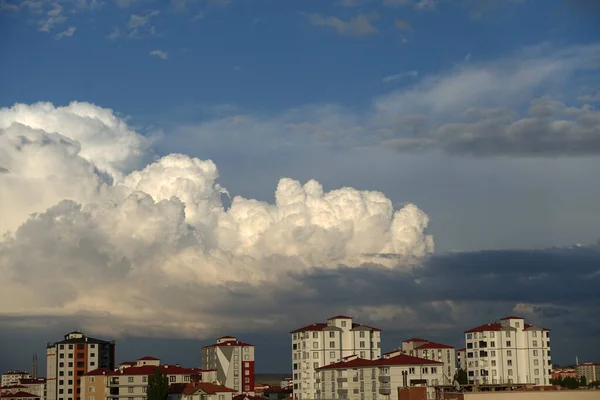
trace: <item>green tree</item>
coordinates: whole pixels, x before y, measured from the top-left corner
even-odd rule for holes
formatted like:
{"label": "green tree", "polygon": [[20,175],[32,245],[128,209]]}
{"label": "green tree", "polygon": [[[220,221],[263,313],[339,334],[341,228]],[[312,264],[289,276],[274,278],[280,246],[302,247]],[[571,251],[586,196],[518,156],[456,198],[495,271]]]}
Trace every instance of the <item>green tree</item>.
{"label": "green tree", "polygon": [[468,384],[468,379],[467,372],[461,368],[459,368],[456,373],[455,375],[455,379],[457,380],[459,384],[464,385],[464,384]]}
{"label": "green tree", "polygon": [[147,400],[167,400],[168,394],[169,385],[167,376],[161,372],[157,367],[152,374],[148,377]]}
{"label": "green tree", "polygon": [[587,386],[587,380],[586,376],[584,376],[582,375],[580,379],[580,385],[583,386]]}

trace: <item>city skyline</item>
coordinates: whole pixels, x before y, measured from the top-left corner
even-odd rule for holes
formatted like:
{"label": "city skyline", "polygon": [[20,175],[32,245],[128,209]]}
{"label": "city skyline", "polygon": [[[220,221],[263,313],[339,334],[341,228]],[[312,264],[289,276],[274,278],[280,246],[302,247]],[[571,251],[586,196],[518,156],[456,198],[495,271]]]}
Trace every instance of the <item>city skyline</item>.
{"label": "city skyline", "polygon": [[43,355],[45,343],[74,330],[126,344],[123,357],[156,356],[173,363],[200,363],[200,348],[220,336],[232,335],[256,346],[256,372],[279,372],[289,367],[289,331],[336,315],[348,315],[363,324],[380,328],[386,352],[414,336],[458,347],[464,331],[491,319],[514,314],[552,331],[553,361],[600,360],[600,291],[600,190],[596,171],[600,170],[600,58],[599,5],[586,0],[171,0],[0,0],[0,50],[3,62],[0,99],[0,369],[28,368],[32,354]]}

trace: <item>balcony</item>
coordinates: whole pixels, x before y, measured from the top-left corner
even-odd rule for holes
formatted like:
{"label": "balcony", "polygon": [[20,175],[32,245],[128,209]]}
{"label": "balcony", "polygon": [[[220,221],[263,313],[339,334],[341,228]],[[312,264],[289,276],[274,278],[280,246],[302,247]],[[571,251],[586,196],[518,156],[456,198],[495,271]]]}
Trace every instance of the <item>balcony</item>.
{"label": "balcony", "polygon": [[337,380],[338,384],[341,383],[346,382],[348,381],[347,377],[338,377]]}
{"label": "balcony", "polygon": [[391,393],[391,387],[389,383],[388,383],[380,386],[379,390],[379,394],[384,395],[390,395]]}
{"label": "balcony", "polygon": [[379,381],[380,382],[385,383],[389,383],[390,381],[390,376],[388,375],[381,375],[378,377]]}

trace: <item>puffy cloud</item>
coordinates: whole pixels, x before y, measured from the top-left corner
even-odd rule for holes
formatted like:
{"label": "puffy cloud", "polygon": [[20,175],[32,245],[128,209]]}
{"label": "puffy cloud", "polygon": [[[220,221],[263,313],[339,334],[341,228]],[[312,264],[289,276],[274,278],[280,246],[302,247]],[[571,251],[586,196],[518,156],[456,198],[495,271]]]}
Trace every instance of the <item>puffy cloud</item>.
{"label": "puffy cloud", "polygon": [[[63,108],[48,103],[20,104],[0,110],[0,204],[0,235],[0,284],[5,288],[0,294],[0,315],[83,317],[82,324],[107,333],[127,331],[146,335],[148,324],[154,325],[154,333],[208,334],[232,323],[232,318],[217,311],[233,294],[244,298],[253,288],[296,284],[290,274],[317,268],[330,269],[342,264],[354,269],[366,262],[376,262],[386,269],[406,269],[433,252],[433,239],[425,233],[429,217],[411,203],[395,210],[391,201],[380,192],[341,188],[327,192],[314,180],[303,183],[284,177],[277,186],[274,203],[234,196],[228,209],[221,198],[230,194],[218,184],[218,170],[214,162],[172,153],[144,166],[151,153],[149,140],[134,131],[111,110],[86,103],[74,102]],[[251,325],[276,323],[276,318]],[[16,305],[9,300],[17,296],[22,300]],[[191,312],[199,322],[189,323]]]}

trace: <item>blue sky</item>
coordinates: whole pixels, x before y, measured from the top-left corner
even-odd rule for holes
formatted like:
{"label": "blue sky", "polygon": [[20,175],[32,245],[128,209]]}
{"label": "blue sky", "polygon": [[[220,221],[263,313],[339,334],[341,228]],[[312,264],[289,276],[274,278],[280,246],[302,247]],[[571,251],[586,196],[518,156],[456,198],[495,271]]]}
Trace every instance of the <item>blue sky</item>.
{"label": "blue sky", "polygon": [[[13,364],[0,360],[0,368],[27,368],[30,343],[43,344],[66,329],[84,328],[94,335],[117,336],[127,343],[127,359],[156,348],[169,362],[194,363],[197,357],[185,350],[189,342],[161,339],[167,336],[206,343],[215,335],[232,334],[285,348],[287,330],[337,314],[351,313],[388,331],[387,349],[409,336],[422,336],[424,330],[437,340],[460,345],[460,331],[514,312],[554,330],[557,362],[567,363],[575,357],[600,359],[597,291],[600,228],[600,110],[600,5],[589,0],[0,0],[0,202],[6,202],[0,225],[0,285],[17,288],[29,281],[22,308],[0,309],[0,336],[21,338],[23,347],[1,348]],[[309,233],[281,223],[278,233],[264,234],[262,216],[279,212],[300,192],[308,198],[318,192],[312,178],[334,197],[348,196],[342,208],[356,227],[368,226],[363,233],[351,235],[330,221]],[[76,290],[67,282],[46,293],[43,279],[54,279],[65,269],[85,280],[104,270],[114,281],[104,296],[124,281],[139,289],[120,304]],[[399,274],[392,277],[347,250],[359,246],[361,257],[377,242],[387,243],[389,230],[397,234],[381,254],[394,247],[398,265],[375,261]],[[356,218],[357,191],[381,191],[361,206],[378,208],[383,227]],[[150,329],[135,319],[140,298],[163,309]],[[363,296],[363,305],[346,296],[349,279],[388,296]],[[264,354],[262,371],[286,371],[288,357]],[[187,303],[184,293],[195,297],[185,311],[197,321],[215,321],[211,327],[182,323],[179,299]],[[396,292],[392,283],[410,290],[427,281],[427,294],[415,300]],[[290,301],[282,287],[311,288],[310,295]],[[488,284],[490,275],[502,286],[515,282],[514,290],[494,292]],[[387,200],[405,221],[394,226]],[[450,287],[463,288],[451,294],[438,284],[440,275]],[[165,281],[165,286],[144,289],[139,273],[152,285]],[[422,269],[412,269],[404,257],[416,257]],[[22,151],[23,145],[41,142],[36,152]],[[180,283],[181,276],[195,276],[198,281]],[[63,238],[85,237],[69,245]],[[305,188],[280,178],[297,179]],[[147,253],[161,262],[148,264]],[[239,243],[261,237],[245,247]],[[313,210],[312,221],[323,217]],[[573,328],[585,319],[584,329]],[[406,205],[415,204],[424,215]]]}

